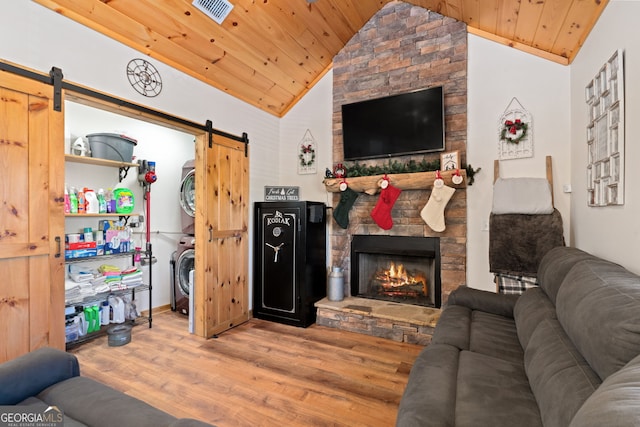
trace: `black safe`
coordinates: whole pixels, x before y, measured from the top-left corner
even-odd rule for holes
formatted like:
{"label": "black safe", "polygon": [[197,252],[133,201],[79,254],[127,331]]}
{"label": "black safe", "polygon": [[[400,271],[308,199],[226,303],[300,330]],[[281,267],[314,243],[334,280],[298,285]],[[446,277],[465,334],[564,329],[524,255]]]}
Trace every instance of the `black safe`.
{"label": "black safe", "polygon": [[326,227],[325,204],[320,202],[300,201],[302,202],[255,202],[255,219],[253,301],[253,315],[257,318],[298,326],[306,327],[315,322],[316,312],[314,303],[326,296]]}

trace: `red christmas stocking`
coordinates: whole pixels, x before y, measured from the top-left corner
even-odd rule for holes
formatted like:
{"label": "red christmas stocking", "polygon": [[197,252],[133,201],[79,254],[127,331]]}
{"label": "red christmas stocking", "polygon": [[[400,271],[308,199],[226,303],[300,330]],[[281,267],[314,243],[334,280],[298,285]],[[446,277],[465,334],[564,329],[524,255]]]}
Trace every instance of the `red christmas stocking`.
{"label": "red christmas stocking", "polygon": [[387,187],[381,190],[379,198],[371,213],[371,216],[381,229],[387,230],[391,229],[393,225],[393,219],[392,221],[391,211],[402,190],[395,187],[390,184]]}

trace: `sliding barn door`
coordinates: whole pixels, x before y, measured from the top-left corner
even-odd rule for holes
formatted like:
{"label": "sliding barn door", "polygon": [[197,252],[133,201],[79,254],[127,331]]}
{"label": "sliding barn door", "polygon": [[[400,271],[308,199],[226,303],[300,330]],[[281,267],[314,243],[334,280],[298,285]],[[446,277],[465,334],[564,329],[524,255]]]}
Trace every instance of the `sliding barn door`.
{"label": "sliding barn door", "polygon": [[196,255],[195,304],[196,308],[195,329],[196,334],[205,337],[209,337],[249,320],[248,281],[248,212],[249,190],[249,161],[245,143],[214,134],[212,147],[204,137],[198,141],[196,153]]}
{"label": "sliding barn door", "polygon": [[63,132],[63,113],[53,111],[52,86],[0,71],[0,273],[0,363],[43,346],[49,346],[64,349],[64,247],[63,185],[64,175]]}

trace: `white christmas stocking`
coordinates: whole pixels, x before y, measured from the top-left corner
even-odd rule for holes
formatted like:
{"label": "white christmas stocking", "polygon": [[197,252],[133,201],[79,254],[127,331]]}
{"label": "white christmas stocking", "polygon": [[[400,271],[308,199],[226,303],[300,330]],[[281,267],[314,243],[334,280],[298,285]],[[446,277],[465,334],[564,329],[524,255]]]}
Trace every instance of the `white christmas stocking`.
{"label": "white christmas stocking", "polygon": [[429,200],[422,210],[420,215],[427,225],[435,232],[441,232],[445,230],[444,211],[455,190],[454,188],[446,186],[442,180],[436,179]]}

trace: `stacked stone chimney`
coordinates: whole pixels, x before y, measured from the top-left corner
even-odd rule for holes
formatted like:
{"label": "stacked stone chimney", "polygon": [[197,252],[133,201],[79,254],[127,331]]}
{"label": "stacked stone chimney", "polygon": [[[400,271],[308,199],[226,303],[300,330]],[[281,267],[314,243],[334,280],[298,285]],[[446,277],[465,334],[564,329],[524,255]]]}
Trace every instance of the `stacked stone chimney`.
{"label": "stacked stone chimney", "polygon": [[[401,2],[393,2],[386,5],[354,36],[334,59],[333,78],[333,154],[336,164],[343,158],[342,137],[341,106],[345,104],[437,86],[444,87],[446,151],[459,150],[461,163],[466,164],[467,114],[467,37],[466,24],[420,7]],[[466,281],[466,253],[467,215],[466,188],[456,190],[445,210],[446,231],[439,233],[435,232],[421,219],[420,212],[429,199],[430,190],[408,190],[401,193],[392,211],[393,227],[387,231],[380,229],[370,216],[379,196],[360,193],[350,213],[349,229],[342,229],[331,219],[331,263],[345,268],[345,280],[349,281],[350,241],[353,234],[382,234],[412,236],[441,237],[442,301],[446,301],[450,292]],[[413,159],[419,161],[426,156],[400,157],[391,159],[403,162]],[[381,164],[389,160],[362,161],[367,164]],[[439,157],[440,153],[426,155],[429,161]],[[334,207],[338,204],[340,194],[334,194]],[[393,185],[393,175],[389,180]]]}

